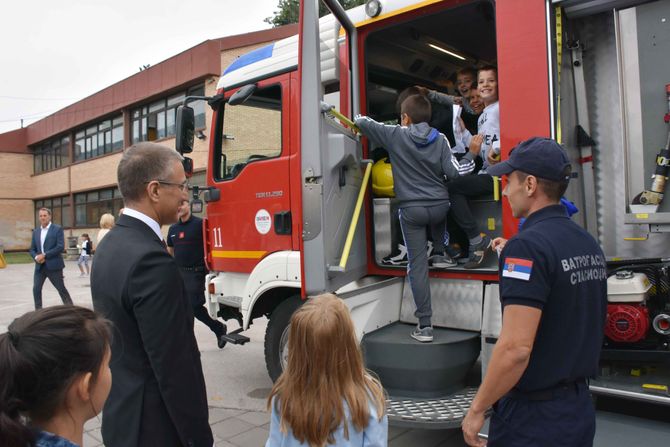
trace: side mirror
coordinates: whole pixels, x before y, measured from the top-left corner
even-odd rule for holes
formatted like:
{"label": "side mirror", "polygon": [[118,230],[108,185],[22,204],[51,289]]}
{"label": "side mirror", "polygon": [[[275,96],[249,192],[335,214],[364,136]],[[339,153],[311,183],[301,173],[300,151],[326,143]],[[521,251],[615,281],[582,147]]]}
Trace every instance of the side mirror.
{"label": "side mirror", "polygon": [[230,97],[228,101],[228,105],[233,106],[238,105],[243,103],[255,92],[257,88],[256,84],[251,84],[244,86],[237,91]]}
{"label": "side mirror", "polygon": [[193,152],[194,140],[195,120],[194,109],[185,105],[177,107],[176,120],[176,140],[175,144],[176,150],[181,154]]}
{"label": "side mirror", "polygon": [[203,201],[199,199],[193,198],[190,205],[191,213],[202,213],[203,209]]}
{"label": "side mirror", "polygon": [[191,178],[193,174],[193,161],[192,159],[188,157],[184,157],[182,164],[184,169],[185,175],[187,178]]}

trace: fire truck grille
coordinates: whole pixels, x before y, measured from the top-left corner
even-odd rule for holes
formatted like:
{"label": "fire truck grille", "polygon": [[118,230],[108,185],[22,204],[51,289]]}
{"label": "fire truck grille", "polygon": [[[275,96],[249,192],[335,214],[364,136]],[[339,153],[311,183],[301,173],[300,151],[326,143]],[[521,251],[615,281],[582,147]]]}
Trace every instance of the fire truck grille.
{"label": "fire truck grille", "polygon": [[439,429],[455,428],[460,426],[461,422],[470,406],[477,390],[475,387],[468,387],[457,393],[438,399],[402,398],[388,398],[387,403],[389,425],[404,427],[415,427]]}

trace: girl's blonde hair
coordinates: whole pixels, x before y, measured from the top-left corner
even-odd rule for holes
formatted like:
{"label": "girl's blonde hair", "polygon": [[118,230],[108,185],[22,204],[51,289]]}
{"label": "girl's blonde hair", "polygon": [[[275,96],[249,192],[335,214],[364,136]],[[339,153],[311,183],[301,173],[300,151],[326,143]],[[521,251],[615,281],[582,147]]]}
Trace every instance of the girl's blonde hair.
{"label": "girl's blonde hair", "polygon": [[356,431],[361,431],[367,427],[370,415],[369,402],[373,404],[380,421],[385,413],[385,395],[381,384],[364,368],[362,356],[349,311],[344,302],[332,294],[324,294],[310,300],[295,312],[291,320],[288,342],[289,348],[287,367],[275,384],[268,399],[268,409],[272,404],[273,397],[281,420],[281,430],[286,433],[290,427],[294,438],[315,447],[321,447],[334,442],[333,434],[342,424],[345,438],[349,439],[349,429],[344,404],[348,406],[352,424]]}
{"label": "girl's blonde hair", "polygon": [[110,229],[114,226],[115,220],[113,215],[109,213],[106,213],[101,216],[99,226],[100,224],[100,228],[106,229]]}

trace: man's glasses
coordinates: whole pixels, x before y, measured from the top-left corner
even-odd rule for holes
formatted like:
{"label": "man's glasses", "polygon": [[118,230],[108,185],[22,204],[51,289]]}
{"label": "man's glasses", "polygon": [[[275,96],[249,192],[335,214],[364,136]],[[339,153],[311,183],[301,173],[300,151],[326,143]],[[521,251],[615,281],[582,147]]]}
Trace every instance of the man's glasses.
{"label": "man's glasses", "polygon": [[[151,180],[155,181],[160,184],[165,185],[169,185],[178,187],[182,192],[185,192],[189,190],[190,184],[188,180],[182,183],[177,183],[160,180]],[[146,184],[150,183],[152,182],[147,180]]]}

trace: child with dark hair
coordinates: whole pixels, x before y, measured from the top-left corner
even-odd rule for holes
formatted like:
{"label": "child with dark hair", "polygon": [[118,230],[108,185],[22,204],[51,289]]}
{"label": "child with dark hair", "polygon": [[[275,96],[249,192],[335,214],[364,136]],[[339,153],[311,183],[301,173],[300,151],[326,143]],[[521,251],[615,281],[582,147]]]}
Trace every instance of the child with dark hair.
{"label": "child with dark hair", "polygon": [[90,309],[70,305],[51,307],[30,312],[16,319],[10,324],[6,333],[0,334],[0,444],[4,447],[75,447],[83,445],[84,423],[100,412],[111,388],[111,373],[109,368],[111,331],[109,322]]}
{"label": "child with dark hair", "polygon": [[324,294],[309,300],[292,315],[288,338],[289,350],[286,368],[273,387],[268,400],[268,407],[272,411],[269,436],[265,447],[343,446],[360,447],[386,447],[388,443],[388,421],[385,412],[385,395],[382,385],[365,369],[359,344],[349,310],[343,301],[332,294]]}
{"label": "child with dark hair", "polygon": [[454,262],[445,255],[443,239],[447,212],[450,204],[446,181],[459,177],[459,170],[466,164],[472,164],[477,152],[473,151],[465,155],[460,162],[453,157],[446,137],[428,124],[431,114],[431,104],[425,96],[413,95],[406,98],[401,105],[401,125],[385,125],[363,116],[356,117],[355,122],[361,133],[388,150],[391,161],[395,195],[398,202],[400,223],[408,255],[408,273],[416,308],[415,316],[420,320],[417,328],[411,333],[411,337],[421,342],[432,342],[433,332],[431,324],[432,310],[429,280],[426,229],[430,229],[433,240],[433,254],[430,261],[434,267],[442,268],[453,266]]}

